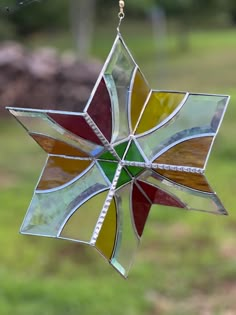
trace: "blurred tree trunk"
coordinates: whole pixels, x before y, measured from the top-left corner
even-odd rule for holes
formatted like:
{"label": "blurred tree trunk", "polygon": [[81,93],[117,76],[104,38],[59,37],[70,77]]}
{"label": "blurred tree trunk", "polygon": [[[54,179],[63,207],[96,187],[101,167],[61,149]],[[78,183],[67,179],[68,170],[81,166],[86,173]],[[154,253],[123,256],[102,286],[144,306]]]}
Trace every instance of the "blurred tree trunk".
{"label": "blurred tree trunk", "polygon": [[82,59],[87,59],[90,52],[94,28],[94,24],[95,10],[96,0],[70,0],[70,16],[72,29],[76,44],[76,48],[79,56]]}

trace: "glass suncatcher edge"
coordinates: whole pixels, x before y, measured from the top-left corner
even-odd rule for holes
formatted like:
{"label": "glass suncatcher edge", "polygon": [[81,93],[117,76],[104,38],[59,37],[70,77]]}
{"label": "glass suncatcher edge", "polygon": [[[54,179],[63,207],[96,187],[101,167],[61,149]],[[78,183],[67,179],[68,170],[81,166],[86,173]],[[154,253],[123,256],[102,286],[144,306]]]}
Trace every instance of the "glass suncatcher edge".
{"label": "glass suncatcher edge", "polygon": [[[56,192],[58,187],[50,191],[39,192],[36,185],[35,193],[21,228],[21,233],[26,234],[66,239],[87,244],[95,247],[110,264],[123,276],[127,277],[133,261],[151,206],[157,204],[164,206],[177,206],[188,210],[192,209],[207,212],[211,212],[210,206],[214,204],[215,213],[222,214],[228,214],[213,189],[211,193],[183,185],[190,174],[194,174],[203,180],[207,181],[204,173],[210,153],[224,116],[230,97],[226,95],[202,94],[174,91],[161,91],[151,89],[119,32],[111,50],[85,107],[82,112],[74,112],[50,110],[30,109],[7,107],[11,114],[17,117],[17,112],[34,113],[40,113],[46,115],[57,131],[75,142],[80,138],[66,129],[53,119],[55,114],[81,117],[91,130],[93,137],[85,140],[82,133],[80,145],[85,141],[91,148],[94,144],[91,139],[98,139],[94,151],[83,148],[82,152],[87,153],[87,157],[67,156],[66,151],[64,157],[76,160],[91,160],[91,165],[80,174],[74,177],[74,182],[66,183],[64,188],[68,188],[89,173],[94,166],[98,172],[95,178],[100,178],[103,186],[89,194],[78,204],[73,199],[73,206],[56,232],[51,234],[29,233],[24,230],[35,196]],[[197,133],[183,138],[179,137],[177,141],[171,143],[152,155],[148,155],[146,150],[142,143],[146,145],[147,141],[141,142],[141,140],[166,128],[170,122],[175,120],[191,96],[206,98],[221,98],[225,100],[215,128],[211,133]],[[155,163],[156,159],[183,142],[197,138],[203,138],[211,135],[212,139],[203,167],[184,165],[175,165],[175,163]],[[98,218],[94,224],[94,229],[91,229],[91,237],[87,241],[61,236],[63,230],[73,214],[94,197],[98,197],[99,194],[104,194],[104,202],[102,208],[97,210]],[[155,93],[161,95],[160,102],[168,95],[183,95],[183,99],[165,114],[162,119],[155,127],[150,127],[146,132],[138,133],[140,123],[151,98]],[[92,103],[102,82],[110,97],[112,126],[111,132],[107,131],[107,135],[104,135],[96,122],[97,117],[89,115]],[[111,243],[109,249],[100,243],[96,245],[111,208],[113,213],[111,221],[116,225],[116,233],[113,249]],[[139,81],[138,86],[143,86],[144,91],[143,96],[144,100],[134,120],[131,106],[133,98],[137,73],[139,74]],[[106,162],[118,164],[113,178],[101,168],[99,157],[108,152],[112,157],[114,161],[109,160]],[[187,196],[191,195],[207,200],[206,209],[202,210],[181,201],[184,192]],[[123,224],[127,224],[130,219],[130,230],[135,240],[132,250],[127,250],[126,243],[122,242]],[[131,154],[127,154],[134,142],[139,153],[142,158],[135,158],[131,161],[127,160]],[[117,48],[123,50],[125,60],[117,64],[112,59],[117,52]],[[146,209],[138,223],[133,203],[140,209]],[[48,160],[54,156],[63,157],[63,155],[52,155],[45,150],[48,154],[48,159],[40,177],[41,179],[47,167]],[[122,154],[118,154],[117,147],[123,144],[128,145]],[[121,82],[117,74],[119,70],[126,75],[125,80]],[[179,180],[177,175],[176,182],[173,174],[181,174],[186,180]],[[119,183],[122,172],[127,174],[124,180]],[[122,192],[128,195],[124,199],[130,202],[122,202]],[[123,85],[120,91],[116,84],[117,80]],[[122,222],[121,216],[126,217],[126,222]],[[166,201],[169,194],[171,205]],[[125,254],[118,254],[121,249]],[[155,147],[155,143],[151,141],[151,145]],[[132,168],[137,168],[137,174]],[[148,188],[148,193],[144,190]]]}

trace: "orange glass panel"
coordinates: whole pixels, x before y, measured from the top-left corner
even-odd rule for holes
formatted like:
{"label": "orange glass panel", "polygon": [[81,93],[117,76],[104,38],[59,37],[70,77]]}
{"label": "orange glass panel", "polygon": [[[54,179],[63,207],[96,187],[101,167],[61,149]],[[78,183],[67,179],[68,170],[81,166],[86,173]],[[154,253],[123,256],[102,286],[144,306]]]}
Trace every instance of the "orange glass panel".
{"label": "orange glass panel", "polygon": [[87,154],[72,146],[71,146],[64,142],[59,140],[54,139],[54,138],[43,135],[38,134],[30,133],[31,137],[48,153],[50,154],[59,155],[71,156],[80,157],[88,157],[88,155]]}
{"label": "orange glass panel", "polygon": [[96,242],[96,246],[99,251],[108,259],[111,259],[113,251],[115,245],[117,228],[117,221],[116,204],[114,199],[113,199],[110,206],[104,221],[103,225]]}
{"label": "orange glass panel", "polygon": [[203,137],[199,138],[196,138],[189,140],[183,142],[173,147],[163,154],[158,158],[153,163],[165,164],[185,166],[190,166],[199,168],[203,168],[213,139],[213,137]]}
{"label": "orange glass panel", "polygon": [[139,70],[137,70],[135,74],[135,77],[132,90],[131,103],[131,124],[132,130],[134,130],[139,119],[142,110],[145,104],[145,102],[147,98],[150,91],[150,89],[147,84],[143,76]]}
{"label": "orange glass panel", "polygon": [[88,168],[92,161],[85,160],[71,159],[54,156],[48,158],[47,164],[43,172],[42,176],[38,185],[37,190],[43,190],[52,189],[63,185],[71,181],[81,173]]}
{"label": "orange glass panel", "polygon": [[197,190],[209,193],[213,192],[206,179],[204,175],[196,173],[183,172],[177,171],[161,170],[159,169],[154,171],[178,184]]}
{"label": "orange glass panel", "polygon": [[64,227],[60,235],[60,237],[78,241],[86,242],[90,242],[98,219],[101,212],[107,196],[108,190],[95,196],[91,198],[87,201],[80,207],[74,213],[67,222]]}
{"label": "orange glass panel", "polygon": [[173,113],[173,112],[183,100],[186,95],[185,93],[176,93],[156,92],[152,92],[152,94],[147,105],[143,114],[140,122],[137,129],[136,134],[140,134],[150,130],[158,125],[170,115]]}

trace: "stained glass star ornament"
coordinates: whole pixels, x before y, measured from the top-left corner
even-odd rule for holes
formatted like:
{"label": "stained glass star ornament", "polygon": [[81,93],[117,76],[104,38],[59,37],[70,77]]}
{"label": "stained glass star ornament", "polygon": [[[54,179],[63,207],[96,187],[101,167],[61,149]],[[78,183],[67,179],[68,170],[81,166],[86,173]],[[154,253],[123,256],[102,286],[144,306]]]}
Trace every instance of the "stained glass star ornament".
{"label": "stained glass star ornament", "polygon": [[46,163],[34,193],[33,198],[21,228],[21,233],[65,239],[89,245],[96,248],[113,267],[125,277],[127,277],[142,235],[148,215],[153,204],[192,210],[197,210],[227,215],[226,210],[207,180],[204,173],[210,152],[224,115],[229,100],[228,96],[152,90],[138,67],[119,33],[111,51],[85,108],[81,111],[70,112],[66,111],[14,108],[7,108],[26,129],[29,134],[48,154]]}

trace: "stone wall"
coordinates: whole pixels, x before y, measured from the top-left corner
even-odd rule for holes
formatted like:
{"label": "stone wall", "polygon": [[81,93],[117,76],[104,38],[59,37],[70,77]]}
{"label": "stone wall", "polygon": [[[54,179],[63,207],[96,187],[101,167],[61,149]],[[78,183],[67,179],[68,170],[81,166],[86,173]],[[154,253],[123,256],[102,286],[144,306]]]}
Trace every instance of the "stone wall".
{"label": "stone wall", "polygon": [[37,50],[33,52],[26,50],[21,44],[10,42],[0,45],[0,117],[3,117],[7,112],[4,108],[8,106],[47,109],[54,109],[70,111],[77,111],[82,109],[86,103],[101,69],[101,64],[95,61],[87,62],[78,61],[73,55],[68,53],[61,56],[52,48],[45,48]]}

